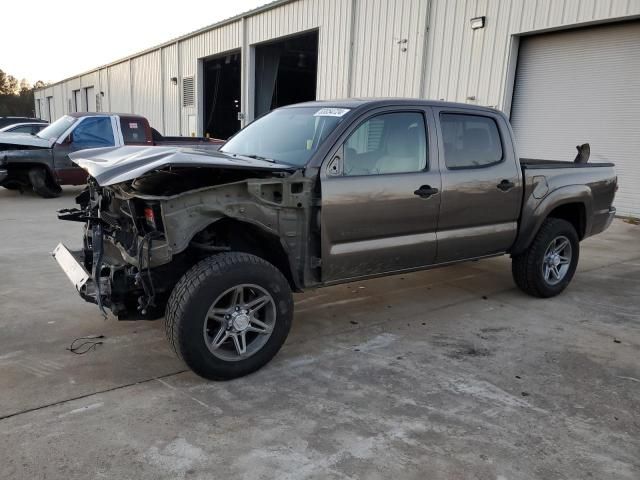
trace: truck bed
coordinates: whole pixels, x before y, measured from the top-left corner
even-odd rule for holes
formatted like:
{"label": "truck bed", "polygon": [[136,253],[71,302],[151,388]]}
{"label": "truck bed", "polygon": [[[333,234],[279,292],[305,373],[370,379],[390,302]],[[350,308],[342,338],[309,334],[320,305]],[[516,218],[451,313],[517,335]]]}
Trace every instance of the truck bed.
{"label": "truck bed", "polygon": [[552,160],[536,159],[520,158],[519,161],[521,166],[527,169],[569,168],[581,168],[604,167],[614,167],[613,163],[606,162],[594,163],[576,163],[573,161],[566,161]]}

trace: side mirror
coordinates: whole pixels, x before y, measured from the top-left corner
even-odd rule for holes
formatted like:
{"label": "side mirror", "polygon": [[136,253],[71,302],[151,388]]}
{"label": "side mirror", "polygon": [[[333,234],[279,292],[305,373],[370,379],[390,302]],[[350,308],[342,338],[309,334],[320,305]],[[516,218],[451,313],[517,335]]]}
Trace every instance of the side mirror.
{"label": "side mirror", "polygon": [[342,175],[342,160],[344,148],[342,146],[333,156],[327,165],[327,176],[338,176]]}

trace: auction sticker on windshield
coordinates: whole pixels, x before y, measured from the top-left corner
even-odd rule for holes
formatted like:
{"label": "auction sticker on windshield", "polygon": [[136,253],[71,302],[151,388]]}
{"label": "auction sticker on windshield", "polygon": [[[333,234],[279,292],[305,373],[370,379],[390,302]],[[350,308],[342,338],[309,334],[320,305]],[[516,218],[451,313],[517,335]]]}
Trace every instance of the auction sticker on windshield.
{"label": "auction sticker on windshield", "polygon": [[350,109],[340,108],[322,108],[315,113],[314,116],[322,116],[341,117],[345,115],[349,110]]}

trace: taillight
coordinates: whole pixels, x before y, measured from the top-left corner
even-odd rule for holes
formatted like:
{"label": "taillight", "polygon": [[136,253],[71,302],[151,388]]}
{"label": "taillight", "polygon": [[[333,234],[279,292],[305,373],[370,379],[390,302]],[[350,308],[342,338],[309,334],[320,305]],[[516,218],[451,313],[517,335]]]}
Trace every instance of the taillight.
{"label": "taillight", "polygon": [[144,210],[144,214],[145,220],[148,225],[154,229],[156,229],[155,215],[152,207],[145,207]]}

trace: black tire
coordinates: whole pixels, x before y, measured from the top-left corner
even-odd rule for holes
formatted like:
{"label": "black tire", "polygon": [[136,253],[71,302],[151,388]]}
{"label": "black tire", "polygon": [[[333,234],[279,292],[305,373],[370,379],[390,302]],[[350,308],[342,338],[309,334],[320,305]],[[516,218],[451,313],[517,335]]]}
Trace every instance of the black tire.
{"label": "black tire", "polygon": [[[289,283],[276,267],[262,259],[251,254],[236,252],[226,252],[206,258],[187,271],[174,288],[167,304],[165,318],[165,331],[170,344],[175,352],[196,374],[211,380],[223,380],[237,378],[254,372],[270,361],[276,354],[284,343],[290,330],[293,316],[293,301]],[[206,319],[210,308],[216,299],[230,289],[243,284],[254,284],[265,290],[272,297],[275,309],[275,322],[267,342],[250,356],[232,361],[227,361],[212,354],[205,340],[204,332]]]}
{"label": "black tire", "polygon": [[8,190],[14,191],[21,190],[21,189],[20,185],[14,183],[10,183],[10,184],[3,185],[4,188]]}
{"label": "black tire", "polygon": [[44,167],[33,167],[29,172],[29,178],[33,191],[42,198],[54,198],[59,196],[62,191],[61,187],[53,181],[47,171]]}
{"label": "black tire", "polygon": [[[517,286],[526,293],[532,296],[544,298],[556,296],[564,290],[573,278],[576,270],[579,258],[579,239],[575,229],[572,224],[564,220],[556,218],[548,218],[543,223],[531,244],[526,251],[512,258],[512,276]],[[571,247],[571,258],[564,276],[556,284],[552,284],[544,278],[543,265],[545,258],[545,254],[553,241],[562,237],[568,239]]]}

